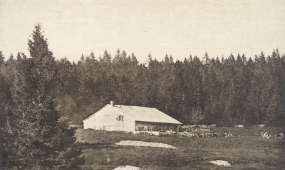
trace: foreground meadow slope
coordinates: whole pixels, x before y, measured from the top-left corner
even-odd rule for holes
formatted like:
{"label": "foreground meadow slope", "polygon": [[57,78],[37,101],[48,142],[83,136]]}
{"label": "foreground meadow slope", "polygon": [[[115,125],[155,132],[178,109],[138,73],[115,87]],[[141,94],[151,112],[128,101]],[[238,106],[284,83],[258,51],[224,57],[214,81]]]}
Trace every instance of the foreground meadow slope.
{"label": "foreground meadow slope", "polygon": [[[216,133],[231,133],[235,136],[228,138],[224,138],[220,136],[216,138],[184,138],[172,137],[142,136],[130,134],[122,132],[105,132],[99,131],[78,129],[76,134],[78,144],[83,150],[86,161],[83,169],[87,170],[96,169],[113,169],[119,166],[128,165],[135,166],[144,169],[158,170],[173,169],[180,169],[184,170],[193,169],[229,169],[228,167],[218,166],[210,164],[209,161],[214,160],[227,160],[231,165],[230,169],[235,169],[239,170],[246,169],[256,169],[277,170],[282,169],[285,165],[284,149],[285,143],[284,139],[276,139],[274,136],[269,139],[265,139],[261,137],[260,133],[265,131],[274,134],[285,130],[274,128],[254,128],[216,128],[210,129]],[[163,143],[171,145],[179,149],[158,148],[131,146],[119,146],[114,144],[123,140],[131,140]]]}

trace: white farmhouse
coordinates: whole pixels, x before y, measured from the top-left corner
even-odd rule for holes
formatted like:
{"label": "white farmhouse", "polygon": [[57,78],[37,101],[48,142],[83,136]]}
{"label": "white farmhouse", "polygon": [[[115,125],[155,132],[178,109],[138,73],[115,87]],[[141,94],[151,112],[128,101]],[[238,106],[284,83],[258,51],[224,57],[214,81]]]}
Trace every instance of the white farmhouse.
{"label": "white farmhouse", "polygon": [[83,125],[84,129],[106,130],[109,131],[125,131],[129,132],[140,131],[160,131],[173,130],[177,130],[178,126],[182,123],[176,120],[162,112],[154,108],[143,107],[135,106],[115,105],[112,100],[111,103],[106,105],[98,111],[83,121]]}

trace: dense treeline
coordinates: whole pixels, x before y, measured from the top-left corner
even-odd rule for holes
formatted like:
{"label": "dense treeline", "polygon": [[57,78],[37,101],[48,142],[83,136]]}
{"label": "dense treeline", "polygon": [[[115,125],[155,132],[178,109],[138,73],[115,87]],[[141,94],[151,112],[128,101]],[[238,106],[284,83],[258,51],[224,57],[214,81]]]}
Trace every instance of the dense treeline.
{"label": "dense treeline", "polygon": [[[155,59],[150,55],[148,65],[139,64],[134,54],[127,56],[126,51],[120,52],[119,49],[113,58],[113,60],[106,50],[104,55],[97,60],[92,53],[88,56],[82,56],[81,60],[76,64],[72,64],[66,59],[57,62],[61,66],[59,72],[70,74],[59,77],[59,81],[64,80],[65,84],[69,84],[67,88],[61,87],[72,91],[64,91],[63,94],[64,101],[68,100],[69,105],[64,104],[70,111],[64,113],[66,114],[73,110],[78,109],[78,111],[73,111],[74,116],[81,116],[76,120],[80,120],[100,108],[111,100],[115,100],[118,104],[135,105],[154,107],[187,124],[192,123],[190,117],[194,110],[201,109],[204,119],[201,123],[208,124],[216,123],[221,126],[231,126],[235,124],[253,125],[265,123],[278,126],[284,125],[285,75],[285,55],[281,56],[277,50],[273,52],[271,56],[265,57],[263,53],[253,59],[247,59],[244,55],[235,57],[231,54],[228,58],[216,59],[210,59],[206,53],[202,61],[197,57],[191,56],[183,61],[178,61],[174,62],[172,57],[166,55],[164,60],[160,62]],[[69,77],[69,81],[65,79],[65,77]],[[70,71],[65,71],[68,67]],[[76,109],[71,109],[71,105]],[[78,77],[70,77],[72,75]]]}
{"label": "dense treeline", "polygon": [[[270,56],[266,56],[262,53],[254,58],[246,57],[244,55],[230,56],[226,58],[218,59],[210,58],[206,53],[202,60],[196,56],[185,58],[184,61],[173,61],[172,56],[166,55],[164,61],[157,61],[153,56],[149,55],[147,65],[139,63],[134,54],[129,55],[124,51],[118,50],[116,54],[112,57],[106,50],[102,56],[96,58],[92,52],[86,56],[82,55],[81,59],[77,63],[71,62],[66,58],[55,61],[55,71],[56,79],[52,89],[52,93],[55,97],[56,109],[62,116],[68,116],[75,124],[81,124],[81,121],[99,109],[111,100],[116,101],[116,104],[146,106],[158,108],[160,110],[177,119],[185,124],[189,124],[193,123],[190,118],[193,111],[200,109],[204,119],[199,123],[208,124],[216,124],[220,126],[231,126],[235,124],[253,125],[266,123],[265,124],[277,126],[285,125],[285,56],[280,54],[278,50],[274,50]],[[1,72],[6,84],[12,87],[15,83],[17,72],[16,67],[24,60],[30,60],[19,53],[15,60],[12,54],[7,61],[3,61],[3,56],[1,53]]]}

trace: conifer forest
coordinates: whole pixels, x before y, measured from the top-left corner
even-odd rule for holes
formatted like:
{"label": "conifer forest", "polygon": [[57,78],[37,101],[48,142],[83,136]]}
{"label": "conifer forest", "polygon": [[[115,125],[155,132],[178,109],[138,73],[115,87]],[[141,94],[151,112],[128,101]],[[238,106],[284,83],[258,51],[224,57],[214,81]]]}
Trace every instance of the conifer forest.
{"label": "conifer forest", "polygon": [[[207,53],[203,56],[188,56],[182,61],[174,61],[172,56],[166,55],[163,61],[158,61],[150,53],[147,57],[148,63],[139,63],[134,53],[128,54],[123,50],[118,49],[116,54],[111,55],[107,50],[100,56],[95,57],[92,51],[89,55],[82,55],[80,61],[76,62],[64,58],[57,60],[48,46],[48,42],[42,33],[41,26],[37,24],[28,41],[29,55],[20,52],[16,55],[4,56],[0,52],[0,88],[1,158],[6,160],[4,166],[17,167],[21,169],[36,169],[40,167],[63,169],[76,169],[85,162],[81,154],[81,150],[74,147],[75,139],[75,129],[69,128],[69,121],[73,124],[81,125],[83,120],[101,108],[112,100],[117,104],[153,107],[160,110],[185,124],[214,124],[227,127],[239,124],[247,126],[262,124],[273,126],[285,126],[285,55],[279,53],[278,49],[274,50],[270,56],[265,56],[262,52],[255,56],[245,56],[241,53],[234,57],[232,54],[227,57],[216,58],[210,57]],[[190,119],[198,113],[202,119],[198,121]]]}
{"label": "conifer forest", "polygon": [[[33,103],[27,100],[44,100],[42,95],[49,93],[49,100],[53,103],[51,107],[61,116],[69,118],[75,124],[81,124],[82,120],[94,113],[112,100],[117,104],[153,107],[160,110],[185,124],[191,124],[191,114],[196,110],[200,110],[204,118],[200,124],[217,124],[217,126],[232,126],[236,124],[250,125],[265,124],[276,126],[281,126],[285,124],[285,55],[279,53],[278,49],[273,50],[272,55],[266,56],[262,52],[254,56],[245,56],[241,53],[236,56],[231,54],[226,57],[210,57],[207,53],[203,56],[192,56],[191,54],[182,61],[174,61],[172,56],[166,55],[163,61],[158,61],[150,53],[147,57],[148,63],[139,63],[134,53],[128,54],[123,50],[118,49],[116,54],[111,55],[106,49],[102,56],[94,56],[93,52],[87,55],[82,54],[80,61],[76,62],[64,58],[56,60],[52,53],[52,49],[48,49],[48,43],[41,33],[40,27],[36,29],[29,41],[29,48],[30,56],[20,52],[16,55],[6,56],[0,55],[1,83],[1,110],[5,110],[9,115],[13,115],[15,106],[19,106],[18,101],[24,102],[17,95],[22,92],[22,87],[27,93],[25,107]],[[34,91],[40,87],[39,93]]]}
{"label": "conifer forest", "polygon": [[285,169],[285,4],[285,0],[244,1],[234,0],[229,1],[215,0],[124,0],[120,1],[88,0],[51,0],[47,1],[31,0],[0,0],[0,170],[166,170],[187,170],[191,169],[206,170],[222,169],[241,170],[274,170]]}

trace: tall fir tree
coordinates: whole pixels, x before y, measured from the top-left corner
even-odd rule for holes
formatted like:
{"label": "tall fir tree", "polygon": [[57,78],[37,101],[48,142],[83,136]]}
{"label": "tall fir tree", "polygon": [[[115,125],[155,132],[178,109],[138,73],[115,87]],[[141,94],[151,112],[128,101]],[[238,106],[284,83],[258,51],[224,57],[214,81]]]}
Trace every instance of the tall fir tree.
{"label": "tall fir tree", "polygon": [[15,82],[15,86],[13,92],[13,100],[16,105],[14,112],[17,117],[18,117],[17,126],[15,126],[15,132],[18,136],[16,140],[17,145],[18,165],[18,169],[78,169],[80,165],[84,163],[84,159],[80,156],[82,152],[76,148],[74,144],[76,139],[74,135],[75,129],[69,127],[68,120],[64,118],[60,118],[54,103],[54,97],[55,97],[53,88],[55,85],[56,75],[56,64],[52,52],[49,50],[47,41],[44,37],[41,30],[41,25],[36,25],[28,44],[31,58],[23,59],[20,62],[17,67],[17,74]]}

